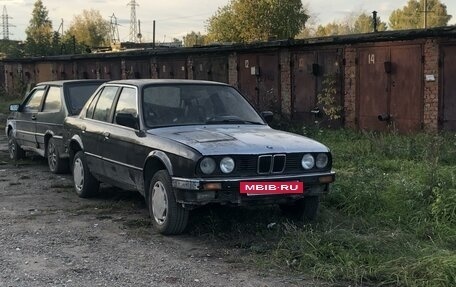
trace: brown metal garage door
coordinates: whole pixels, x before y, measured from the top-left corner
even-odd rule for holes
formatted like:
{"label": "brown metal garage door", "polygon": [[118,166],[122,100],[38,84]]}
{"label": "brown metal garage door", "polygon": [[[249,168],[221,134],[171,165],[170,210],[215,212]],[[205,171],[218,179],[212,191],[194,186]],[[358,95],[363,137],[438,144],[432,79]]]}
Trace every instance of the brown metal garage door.
{"label": "brown metal garage door", "polygon": [[359,73],[358,78],[358,124],[359,128],[364,130],[385,131],[391,129],[401,132],[408,132],[417,131],[421,128],[422,116],[423,95],[422,68],[422,49],[420,45],[409,45],[405,46],[377,47],[362,48],[358,50]]}
{"label": "brown metal garage door", "polygon": [[[292,101],[293,113],[293,119],[308,124],[312,124],[316,120],[323,124],[333,127],[339,127],[342,123],[342,118],[335,120],[330,120],[322,111],[322,106],[319,107],[317,97],[322,90],[324,81],[330,77],[335,80],[334,84],[335,92],[335,105],[343,107],[342,92],[342,82],[340,65],[341,61],[340,55],[343,50],[333,49],[329,50],[325,50],[302,52],[298,52],[293,55],[293,72],[292,79],[293,83],[292,87],[293,103]],[[320,113],[314,113],[320,109]]]}
{"label": "brown metal garage door", "polygon": [[205,57],[193,57],[193,75],[194,79],[201,80],[205,80],[221,82],[226,83],[228,82],[228,62],[227,57],[222,56],[218,57],[209,56]]}
{"label": "brown metal garage door", "polygon": [[281,100],[279,86],[280,88],[279,57],[277,52],[270,52],[272,53],[250,54],[239,54],[239,70],[238,77],[239,87],[244,96],[246,96],[252,104],[256,106],[260,110],[266,110],[281,111]]}
{"label": "brown metal garage door", "polygon": [[450,131],[456,131],[456,82],[455,78],[456,72],[456,46],[447,46],[442,49],[443,64],[442,69],[442,91],[443,99],[441,107],[442,117],[441,115],[442,123],[442,129]]}
{"label": "brown metal garage door", "polygon": [[186,60],[184,59],[161,59],[157,61],[158,78],[163,79],[187,79],[187,75]]}

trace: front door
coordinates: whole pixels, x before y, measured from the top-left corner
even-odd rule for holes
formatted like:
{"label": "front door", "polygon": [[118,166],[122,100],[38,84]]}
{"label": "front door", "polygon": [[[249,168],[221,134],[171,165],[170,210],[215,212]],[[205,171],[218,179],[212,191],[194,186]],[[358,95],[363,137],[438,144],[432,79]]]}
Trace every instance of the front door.
{"label": "front door", "polygon": [[22,105],[16,115],[16,137],[18,142],[21,146],[35,148],[37,147],[36,130],[36,123],[37,115],[41,108],[43,100],[46,90],[46,86],[40,86],[31,91]]}

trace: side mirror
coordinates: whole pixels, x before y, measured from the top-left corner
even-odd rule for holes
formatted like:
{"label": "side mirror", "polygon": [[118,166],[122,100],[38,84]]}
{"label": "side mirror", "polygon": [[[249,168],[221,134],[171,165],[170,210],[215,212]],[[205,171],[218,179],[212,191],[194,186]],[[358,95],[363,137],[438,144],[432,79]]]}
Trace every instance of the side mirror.
{"label": "side mirror", "polygon": [[17,112],[19,110],[20,106],[19,104],[11,104],[9,107],[9,111],[13,112]]}
{"label": "side mirror", "polygon": [[260,113],[262,114],[261,115],[267,123],[268,123],[272,122],[273,118],[273,112],[269,111],[264,111]]}
{"label": "side mirror", "polygon": [[115,118],[116,123],[123,126],[129,127],[135,129],[139,129],[139,125],[138,118],[134,115],[130,113],[118,113]]}

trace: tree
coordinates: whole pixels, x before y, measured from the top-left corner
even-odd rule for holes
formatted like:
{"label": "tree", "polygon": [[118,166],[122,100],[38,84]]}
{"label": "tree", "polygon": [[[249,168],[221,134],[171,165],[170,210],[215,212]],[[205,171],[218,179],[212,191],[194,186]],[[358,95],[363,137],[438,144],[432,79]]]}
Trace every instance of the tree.
{"label": "tree", "polygon": [[82,14],[74,16],[73,20],[70,25],[66,33],[71,35],[75,37],[77,42],[82,43],[87,46],[92,47],[98,47],[109,44],[109,40],[110,26],[108,21],[103,18],[98,10],[90,9],[92,10],[83,10]]}
{"label": "tree", "polygon": [[315,36],[325,36],[342,35],[351,34],[350,27],[347,23],[341,23],[343,22],[338,23],[334,21],[332,23],[328,23],[328,24],[324,26],[320,25],[317,28],[316,33],[315,31]]}
{"label": "tree", "polygon": [[[373,16],[368,15],[366,12],[363,12],[357,16],[349,16],[344,20],[340,22],[335,21],[326,25],[326,26],[319,25],[315,33],[316,36],[328,36],[337,35],[358,34],[374,32]],[[377,31],[385,31],[387,28],[386,23],[381,21],[380,17],[377,16]]]}
{"label": "tree", "polygon": [[[427,14],[427,27],[447,26],[449,21],[453,17],[447,14],[447,7],[438,0],[409,0],[406,6],[401,9],[394,10],[390,16],[389,21],[389,27],[394,30],[407,29],[415,29],[424,27],[424,22],[425,14]],[[424,6],[425,1],[427,1],[426,9]],[[423,12],[427,10],[427,13]]]}
{"label": "tree", "polygon": [[[363,12],[358,17],[355,21],[353,25],[352,32],[356,34],[367,33],[374,32],[374,25],[373,16]],[[377,24],[377,31],[383,31],[387,30],[387,25],[384,21],[383,23],[378,15],[376,18]]]}
{"label": "tree", "polygon": [[17,41],[9,40],[2,39],[4,40],[0,40],[0,58],[6,57],[11,58],[19,58],[23,56],[23,44]]}
{"label": "tree", "polygon": [[285,39],[288,38],[294,38],[303,28],[309,16],[301,1],[302,0],[290,0],[286,1],[282,0],[232,0],[229,4],[219,9],[208,21],[208,40],[214,42],[241,42],[264,41],[273,38]]}
{"label": "tree", "polygon": [[197,46],[201,46],[206,44],[206,40],[207,36],[205,35],[203,35],[199,32],[197,33],[193,31],[192,32],[183,37],[184,45],[184,47],[190,47]]}
{"label": "tree", "polygon": [[42,0],[37,0],[34,5],[34,8],[32,12],[32,17],[27,28],[25,32],[27,37],[26,42],[26,47],[25,47],[27,54],[34,56],[43,55],[48,55],[53,53],[52,49],[50,49],[53,35],[52,24],[48,17],[48,10],[44,6]]}

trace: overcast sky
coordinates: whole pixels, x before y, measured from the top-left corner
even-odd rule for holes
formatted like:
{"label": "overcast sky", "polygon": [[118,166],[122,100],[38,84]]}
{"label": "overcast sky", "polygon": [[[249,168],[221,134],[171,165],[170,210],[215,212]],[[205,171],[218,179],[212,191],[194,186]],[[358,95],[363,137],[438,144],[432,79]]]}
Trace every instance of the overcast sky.
{"label": "overcast sky", "polygon": [[[136,0],[138,5],[136,13],[137,19],[141,20],[141,31],[145,41],[152,41],[152,22],[156,19],[156,42],[170,41],[174,38],[181,38],[190,31],[205,33],[206,20],[216,12],[218,7],[226,5],[230,0]],[[54,30],[58,29],[63,19],[64,30],[70,24],[74,16],[79,14],[85,9],[97,9],[107,20],[114,14],[118,20],[120,37],[122,41],[128,41],[131,9],[127,4],[132,0],[69,0],[43,0],[44,6],[49,10],[49,17],[52,21]],[[376,10],[383,21],[387,21],[392,10],[403,7],[408,0],[308,0],[302,2],[307,4],[316,24],[322,24],[343,19],[353,12],[364,11],[369,13]],[[10,39],[17,40],[25,40],[24,32],[28,25],[35,0],[0,0],[1,8],[6,7],[9,16],[10,30]],[[456,24],[456,0],[440,0],[447,5],[449,15],[454,15],[449,24]]]}

